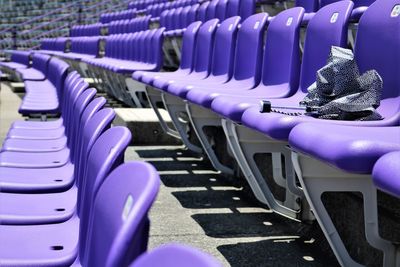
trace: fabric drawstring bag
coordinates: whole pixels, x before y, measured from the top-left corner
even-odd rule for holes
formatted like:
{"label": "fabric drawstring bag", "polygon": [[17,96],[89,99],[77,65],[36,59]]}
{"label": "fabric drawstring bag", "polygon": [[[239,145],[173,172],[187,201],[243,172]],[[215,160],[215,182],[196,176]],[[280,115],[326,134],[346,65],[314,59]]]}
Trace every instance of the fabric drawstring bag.
{"label": "fabric drawstring bag", "polygon": [[370,70],[361,75],[351,50],[339,47],[333,46],[330,53],[327,64],[317,72],[317,81],[308,88],[308,93],[300,105],[314,111],[306,114],[322,119],[343,120],[359,120],[363,121],[384,119],[375,109],[380,106],[381,93],[383,85],[382,77],[374,70]]}

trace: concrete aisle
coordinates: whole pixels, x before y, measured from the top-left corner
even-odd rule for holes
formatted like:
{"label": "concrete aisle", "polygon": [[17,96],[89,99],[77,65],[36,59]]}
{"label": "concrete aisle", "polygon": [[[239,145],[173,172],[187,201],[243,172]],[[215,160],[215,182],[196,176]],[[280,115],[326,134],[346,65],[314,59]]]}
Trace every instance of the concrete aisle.
{"label": "concrete aisle", "polygon": [[[126,154],[126,160],[144,160],[153,164],[160,173],[162,182],[157,200],[151,211],[150,217],[151,221],[150,240],[149,247],[150,249],[169,242],[177,242],[192,245],[215,256],[226,266],[244,266],[248,267],[273,266],[338,266],[337,261],[331,253],[321,250],[321,242],[324,242],[321,231],[317,226],[308,227],[275,214],[259,205],[247,190],[233,186],[234,182],[215,172],[204,160],[196,157],[181,146],[138,146],[129,148]],[[322,246],[328,247],[325,242]]]}
{"label": "concrete aisle", "polygon": [[21,115],[18,113],[18,109],[21,103],[21,98],[17,94],[13,93],[10,87],[5,83],[1,81],[0,98],[0,144],[2,144],[13,121],[23,119]]}

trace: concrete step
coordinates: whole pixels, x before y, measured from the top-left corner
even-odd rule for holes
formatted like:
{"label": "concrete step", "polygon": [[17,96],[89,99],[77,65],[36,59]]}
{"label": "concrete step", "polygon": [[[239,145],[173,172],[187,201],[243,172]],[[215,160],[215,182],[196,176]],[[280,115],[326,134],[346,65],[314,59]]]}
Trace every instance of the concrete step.
{"label": "concrete step", "polygon": [[[113,124],[129,128],[132,133],[132,145],[182,145],[181,141],[163,132],[156,115],[154,111],[150,108],[115,108],[116,116]],[[165,121],[172,127],[171,119],[168,114],[166,110],[161,110],[161,113]]]}

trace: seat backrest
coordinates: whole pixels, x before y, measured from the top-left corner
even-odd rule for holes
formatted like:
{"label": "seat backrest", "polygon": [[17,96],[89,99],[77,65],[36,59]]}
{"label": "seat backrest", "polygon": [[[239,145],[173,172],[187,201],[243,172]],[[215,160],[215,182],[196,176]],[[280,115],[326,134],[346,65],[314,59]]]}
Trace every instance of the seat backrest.
{"label": "seat backrest", "polygon": [[208,1],[204,2],[200,5],[197,16],[197,20],[200,21],[204,22],[206,21],[206,17],[207,9],[210,3],[211,2]]}
{"label": "seat backrest", "polygon": [[216,10],[215,17],[219,19],[221,21],[228,17],[226,17],[228,2],[228,0],[219,0],[217,5]]}
{"label": "seat backrest", "polygon": [[348,0],[344,0],[326,6],[321,8],[310,21],[307,27],[301,70],[300,83],[300,90],[303,92],[307,92],[308,87],[315,82],[317,71],[324,66],[325,66],[332,46],[338,46],[345,47],[347,44],[347,35],[348,23],[353,7],[353,2]]}
{"label": "seat backrest", "polygon": [[299,7],[303,7],[304,8],[306,13],[312,13],[317,11],[319,7],[319,0],[296,0],[295,5],[295,6]]}
{"label": "seat backrest", "polygon": [[140,32],[135,32],[128,38],[130,45],[128,51],[127,49],[128,57],[130,60],[134,60],[136,57],[136,51],[135,46],[139,33]]}
{"label": "seat backrest", "polygon": [[[87,161],[88,154],[94,142],[94,141],[90,142],[88,141],[92,140],[89,133],[85,138],[85,132],[83,132],[82,137],[78,139],[77,149],[76,154],[78,158],[77,158],[76,162],[79,162],[78,166],[75,167],[74,172],[76,178],[77,176],[76,183],[77,187],[80,188],[81,186],[82,179]],[[106,103],[106,99],[103,97],[97,97],[90,102],[85,109],[82,114],[81,119],[81,123],[80,128],[84,129],[87,123],[97,112],[103,108]],[[77,205],[77,210],[80,211],[80,203],[78,200]],[[81,192],[78,192],[79,196],[78,199],[80,198]]]}
{"label": "seat backrest", "polygon": [[239,24],[241,19],[238,15],[234,17],[231,17],[223,21],[218,28],[216,34],[213,51],[212,60],[212,65],[211,70],[213,76],[225,76],[224,80],[226,81],[230,79],[232,75],[233,69],[233,64],[236,41]]}
{"label": "seat backrest", "polygon": [[67,112],[68,112],[66,117],[65,128],[66,136],[68,137],[67,141],[67,145],[71,148],[72,137],[74,129],[74,118],[75,116],[74,111],[75,105],[78,99],[83,92],[87,89],[89,85],[83,79],[79,77],[77,81],[73,87],[70,87],[70,97],[69,97],[71,104],[68,109]]}
{"label": "seat backrest", "polygon": [[237,16],[241,14],[239,14],[240,4],[241,0],[229,0],[227,8],[226,17],[228,18],[233,16]]}
{"label": "seat backrest", "polygon": [[241,19],[246,19],[252,15],[255,14],[256,8],[256,0],[241,0],[240,4],[239,13],[239,15],[243,18]]}
{"label": "seat backrest", "polygon": [[216,17],[216,11],[219,0],[211,0],[211,1],[207,8],[206,15],[206,21],[209,20],[210,20]]}
{"label": "seat backrest", "polygon": [[248,80],[254,86],[259,83],[260,77],[262,57],[263,38],[268,17],[268,13],[260,13],[249,17],[249,18],[242,22],[241,26],[238,32],[235,55],[233,78],[237,80]]}
{"label": "seat backrest", "polygon": [[32,67],[37,70],[44,74],[44,76],[47,76],[48,70],[48,64],[51,57],[47,55],[38,53],[34,53],[32,57]]}
{"label": "seat backrest", "polygon": [[194,60],[194,64],[193,71],[200,73],[204,73],[204,79],[208,74],[210,69],[212,52],[215,34],[219,20],[217,19],[213,19],[204,23],[200,28],[197,35],[194,54],[195,59]]}
{"label": "seat backrest", "polygon": [[72,162],[75,163],[75,169],[78,162],[75,161],[75,157],[78,143],[78,141],[82,135],[82,129],[80,125],[82,114],[87,105],[90,103],[95,96],[97,92],[97,90],[93,88],[89,88],[87,89],[81,93],[73,107],[74,112],[73,113],[72,123],[71,129],[72,127],[71,136],[67,137],[71,139],[70,144],[72,144],[72,147],[70,149],[70,157]]}
{"label": "seat backrest", "polygon": [[159,175],[153,166],[144,162],[130,162],[122,165],[115,169],[106,179],[97,194],[94,205],[90,228],[91,228],[88,245],[87,266],[127,266],[142,253],[146,252],[149,228],[148,212],[154,201],[158,192],[160,183]]}
{"label": "seat backrest", "polygon": [[187,23],[189,15],[191,8],[191,6],[188,6],[184,7],[181,13],[181,16],[179,18],[179,22],[178,29],[182,29],[186,27],[188,25]]}
{"label": "seat backrest", "polygon": [[150,54],[154,53],[155,52],[151,50],[152,46],[151,44],[152,44],[153,37],[157,30],[156,29],[152,29],[145,32],[146,36],[143,40],[142,44],[143,48],[141,52],[142,53],[141,62],[148,63],[150,58]]}
{"label": "seat backrest", "polygon": [[[382,99],[400,97],[400,77],[399,73],[400,67],[400,0],[386,0],[382,1],[378,1],[370,6],[361,17],[357,33],[355,48],[355,57],[361,73],[373,69],[377,71],[383,80],[383,84]],[[395,10],[397,7],[397,14]]]}
{"label": "seat backrest", "polygon": [[79,255],[85,255],[86,245],[87,232],[89,228],[89,220],[93,205],[93,201],[100,187],[103,183],[106,177],[112,170],[123,162],[125,150],[131,141],[131,132],[125,127],[113,127],[103,133],[95,142],[90,150],[80,189],[81,193],[79,201],[80,201],[80,230],[79,237],[80,235]]}
{"label": "seat backrest", "polygon": [[67,111],[69,107],[70,107],[72,103],[70,101],[70,88],[76,83],[77,83],[78,78],[80,78],[79,74],[75,71],[71,71],[67,76],[64,83],[64,92],[63,97],[61,103],[61,114],[64,120],[65,120],[68,113]]}
{"label": "seat backrest", "polygon": [[290,95],[295,93],[298,88],[300,72],[300,65],[299,32],[304,13],[304,9],[301,7],[296,7],[280,12],[270,23],[267,30],[267,34],[264,52],[264,56],[262,76],[262,83],[267,86],[274,85],[278,85],[288,83],[290,88],[285,88],[285,92],[280,92],[281,95]]}
{"label": "seat backrest", "polygon": [[171,267],[184,267],[188,266],[193,267],[222,267],[222,265],[215,259],[211,256],[197,249],[187,246],[176,244],[167,244],[169,245],[164,245],[144,254],[131,264],[129,267],[152,267],[156,266]]}
{"label": "seat backrest", "polygon": [[198,31],[202,23],[198,21],[189,25],[183,35],[181,58],[180,66],[179,68],[183,70],[188,69],[192,69],[192,68],[194,61],[194,57],[195,43]]}
{"label": "seat backrest", "polygon": [[[354,3],[354,8],[356,8],[362,6],[369,6],[376,0],[352,0]],[[340,1],[341,0],[320,0],[320,6],[323,7],[330,4]]]}
{"label": "seat backrest", "polygon": [[182,28],[180,27],[181,17],[185,16],[183,14],[183,9],[184,11],[183,7],[180,7],[176,9],[173,16],[172,21],[172,29],[178,29]]}
{"label": "seat backrest", "polygon": [[155,32],[151,41],[150,48],[151,46],[150,57],[148,63],[153,64],[157,65],[156,66],[155,70],[157,71],[162,68],[163,62],[163,53],[162,48],[164,41],[164,36],[165,28],[159,28]]}
{"label": "seat backrest", "polygon": [[170,10],[169,11],[166,16],[165,20],[166,24],[166,26],[165,26],[167,30],[172,30],[174,29],[173,20],[174,15],[176,11],[176,8]]}
{"label": "seat backrest", "polygon": [[194,4],[196,5],[192,5],[189,13],[188,14],[185,27],[186,27],[192,23],[196,21],[197,13],[200,6],[199,4]]}
{"label": "seat backrest", "polygon": [[368,7],[369,6],[375,2],[375,0],[353,0],[354,4],[354,8],[358,8],[359,7],[364,6]]}
{"label": "seat backrest", "polygon": [[27,66],[29,66],[30,62],[30,57],[31,53],[30,52],[20,51],[13,51],[11,54],[11,61],[14,62],[23,64]]}
{"label": "seat backrest", "polygon": [[49,62],[48,69],[47,77],[52,84],[56,87],[59,100],[60,99],[62,99],[62,96],[64,88],[64,82],[69,70],[69,65],[65,62],[64,61],[54,57],[52,57]]}

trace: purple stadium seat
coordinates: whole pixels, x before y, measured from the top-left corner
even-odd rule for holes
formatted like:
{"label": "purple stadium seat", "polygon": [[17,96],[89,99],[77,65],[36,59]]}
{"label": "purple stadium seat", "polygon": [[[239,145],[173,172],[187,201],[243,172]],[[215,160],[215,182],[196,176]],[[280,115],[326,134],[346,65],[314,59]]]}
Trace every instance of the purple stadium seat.
{"label": "purple stadium seat", "polygon": [[227,12],[227,8],[229,1],[227,0],[219,0],[219,1],[216,8],[215,18],[217,18],[221,21],[226,20],[224,19],[229,18],[226,16]]}
{"label": "purple stadium seat", "polygon": [[18,69],[24,69],[30,66],[30,60],[31,52],[21,51],[12,51],[11,54],[10,62],[0,62],[0,67],[5,67],[13,70]]}
{"label": "purple stadium seat", "polygon": [[[233,74],[233,78],[226,83],[219,86],[217,90],[234,90],[238,88],[242,90],[254,88],[258,83],[260,78],[262,46],[262,38],[268,15],[264,13],[251,16],[251,17],[243,22],[239,31],[237,40]],[[186,96],[186,99],[193,103],[201,105],[205,107],[210,107],[212,101],[216,95],[214,95],[216,88],[211,88],[207,86],[202,87],[201,83],[197,86],[193,86]]]}
{"label": "purple stadium seat", "polygon": [[[185,76],[192,71],[193,61],[193,56],[195,44],[196,36],[199,29],[201,25],[201,22],[195,22],[190,25],[185,32],[183,38],[182,55],[182,59],[179,66],[178,70],[173,73],[174,77],[178,77]],[[153,72],[135,71],[132,77],[134,80],[141,81],[146,84],[152,85],[153,81],[160,77],[167,76],[171,75],[171,73],[159,72]]]}
{"label": "purple stadium seat", "polygon": [[94,37],[75,37],[70,39],[71,41],[71,49],[69,53],[58,53],[57,56],[59,56],[63,58],[77,61],[81,60],[84,58],[95,58],[99,53],[99,44],[101,40],[101,37],[96,36]]}
{"label": "purple stadium seat", "polygon": [[90,248],[84,259],[80,258],[81,263],[86,262],[88,266],[99,266],[104,264],[107,266],[127,266],[141,254],[146,251],[147,245],[149,226],[148,212],[155,199],[158,192],[160,181],[156,170],[150,164],[142,162],[130,162],[122,165],[113,171],[105,181],[101,187],[96,197],[90,224],[90,234],[88,238],[87,247]]}
{"label": "purple stadium seat", "polygon": [[[355,49],[355,56],[361,73],[374,68],[381,76],[384,82],[383,86],[381,106],[377,109],[385,118],[379,121],[346,121],[302,120],[315,122],[319,124],[300,124],[291,131],[289,140],[291,146],[294,151],[292,157],[294,166],[308,201],[311,206],[316,217],[340,263],[344,266],[350,266],[358,264],[349,254],[326,209],[321,199],[321,195],[325,192],[361,192],[363,199],[364,211],[365,234],[370,245],[384,252],[384,265],[394,266],[396,259],[396,245],[380,236],[378,226],[378,213],[376,189],[372,182],[370,175],[377,160],[386,153],[400,150],[399,136],[400,116],[399,110],[400,78],[394,70],[398,69],[400,56],[398,50],[400,39],[390,33],[397,31],[400,23],[393,10],[400,5],[400,0],[375,1],[368,9],[360,19]],[[311,138],[319,133],[323,133],[323,143],[317,141],[322,137]],[[290,125],[295,125],[299,122],[293,123],[289,120]],[[375,51],[372,57],[370,51]]]}
{"label": "purple stadium seat", "polygon": [[[289,140],[290,146],[296,150],[320,160],[348,172],[363,174],[371,174],[375,163],[380,157],[390,152],[400,150],[399,135],[400,137],[400,126],[388,127],[370,127],[350,126],[331,124],[305,123],[297,126],[291,131]],[[324,132],[323,136],[320,132]]]}
{"label": "purple stadium seat", "polygon": [[[116,50],[109,50],[109,55],[106,49],[106,54],[104,58],[98,59],[85,59],[84,62],[107,69],[113,72],[122,74],[131,73],[137,70],[156,70],[160,69],[162,62],[161,47],[163,40],[163,35],[164,29],[144,31],[136,35],[128,34],[118,36],[114,43],[112,38],[106,40],[106,45],[114,46],[114,48],[109,47]],[[137,46],[142,50],[138,53],[132,52],[132,57],[124,59],[122,54],[118,54],[121,50],[127,39],[128,41],[128,45],[135,50]]]}
{"label": "purple stadium seat", "polygon": [[183,267],[187,266],[196,267],[221,267],[222,265],[215,259],[209,255],[196,249],[187,246],[176,244],[168,244],[157,248],[140,256],[140,257],[129,266],[132,267],[152,267],[156,266],[171,267]]}
{"label": "purple stadium seat", "polygon": [[200,28],[197,34],[195,47],[194,52],[194,62],[192,70],[188,75],[177,77],[173,74],[171,79],[168,75],[161,76],[153,82],[153,86],[160,89],[165,90],[169,85],[179,81],[188,79],[192,80],[200,80],[206,78],[209,74],[210,63],[211,61],[212,47],[216,29],[219,22],[217,18],[204,23]]}
{"label": "purple stadium seat", "polygon": [[208,7],[210,4],[210,2],[208,1],[206,1],[202,3],[199,8],[197,16],[197,21],[205,22],[206,20],[206,15]]}
{"label": "purple stadium seat", "polygon": [[[397,245],[381,237],[378,228],[378,209],[376,189],[370,176],[376,163],[374,171],[375,178],[384,179],[381,183],[376,181],[374,182],[385,191],[396,195],[398,188],[397,172],[399,159],[400,144],[399,140],[400,132],[400,127],[373,127],[345,126],[333,124],[317,124],[305,123],[297,126],[292,130],[289,140],[291,148],[295,151],[292,156],[297,176],[299,177],[301,185],[317,219],[340,263],[344,266],[354,266],[358,264],[349,254],[324,205],[321,197],[324,192],[357,192],[362,194],[365,234],[370,245],[384,252],[384,260],[383,265],[394,266],[396,257],[395,253]],[[386,164],[385,156],[391,154],[395,155],[394,159],[389,158]],[[383,168],[379,166],[382,155]],[[369,15],[368,9],[364,15]],[[352,227],[351,223],[348,227]]]}
{"label": "purple stadium seat", "polygon": [[399,198],[400,196],[400,163],[399,165],[400,159],[400,151],[396,151],[398,152],[393,152],[386,154],[379,159],[375,164],[373,170],[372,177],[373,175],[373,181],[376,187],[390,194]]}
{"label": "purple stadium seat", "polygon": [[[84,199],[91,203],[84,203],[80,218],[75,215],[66,222],[55,224],[22,226],[6,225],[0,225],[1,238],[0,247],[0,257],[2,264],[9,265],[22,264],[28,262],[35,265],[69,266],[77,259],[78,251],[85,251],[86,238],[88,237],[88,232],[92,235],[97,224],[102,224],[95,220],[93,225],[88,223],[93,206],[98,207],[98,205],[93,205],[94,197],[97,193],[101,185],[110,171],[121,163],[121,159],[126,148],[130,141],[130,133],[126,128],[120,127],[115,127],[110,129],[100,136],[94,145],[89,156],[85,183],[88,185],[82,188],[91,195]],[[118,175],[118,178],[127,181],[125,177]],[[83,258],[85,254],[81,253],[78,258]],[[24,253],[21,253],[21,247],[24,247]],[[126,197],[124,193],[116,194]],[[128,187],[124,186],[125,189],[137,187]],[[89,232],[89,225],[92,227]],[[116,211],[115,206],[112,210]],[[94,214],[96,218],[96,211]]]}
{"label": "purple stadium seat", "polygon": [[[82,141],[76,144],[72,151],[75,150],[76,160],[75,169],[73,164],[67,164],[58,168],[36,169],[8,168],[2,167],[0,173],[0,182],[3,192],[51,192],[69,189],[74,182],[75,177],[79,177],[81,175],[80,162],[85,161],[85,148],[89,146],[88,142],[85,143]],[[81,128],[84,127],[87,122],[97,111],[103,107],[105,103],[105,99],[101,97],[95,99],[90,103],[82,114],[81,123]],[[26,177],[26,172],[30,172],[30,177]],[[50,140],[53,142],[57,140]]]}
{"label": "purple stadium seat", "polygon": [[[298,86],[300,65],[299,36],[299,31],[304,11],[302,8],[292,8],[278,14],[270,23],[268,27],[262,70],[262,74],[261,83],[253,89],[249,90],[226,90],[226,93],[215,98],[211,105],[212,110],[221,115],[235,121],[240,120],[243,113],[250,106],[258,105],[261,99],[282,98],[293,95]],[[244,101],[251,97],[250,104]],[[287,25],[290,20],[290,26]]]}
{"label": "purple stadium seat", "polygon": [[49,56],[36,53],[35,52],[32,56],[32,64],[30,68],[26,68],[16,69],[16,71],[20,74],[23,81],[29,80],[32,81],[42,81],[46,78],[48,71],[48,65],[50,58]]}
{"label": "purple stadium seat", "polygon": [[[28,140],[29,136],[24,136],[24,139],[20,138],[7,138],[3,143],[2,151],[29,152],[52,152],[59,151],[66,147],[67,143],[67,138],[64,133],[61,138],[53,139],[29,139]],[[67,122],[68,127],[72,127],[73,129],[79,129],[79,125],[81,118],[82,113],[89,103],[94,97],[97,91],[92,88],[90,88],[81,93],[76,102],[74,106],[73,114],[75,118],[69,123]],[[29,132],[42,131],[51,131],[54,129],[43,128],[45,129],[25,129],[22,131]],[[73,133],[70,137],[69,143],[75,145],[74,139],[75,137]],[[55,129],[63,129],[61,126]],[[40,132],[37,134],[35,134],[40,136]],[[46,136],[46,133],[42,134]],[[71,153],[71,158],[73,156]],[[78,130],[76,130],[77,134]]]}
{"label": "purple stadium seat", "polygon": [[[375,23],[375,17],[371,16],[363,16],[359,26],[355,50],[355,57],[361,73],[371,69],[376,69],[384,81],[381,105],[377,109],[379,113],[383,115],[384,119],[380,121],[369,121],[363,122],[341,121],[336,122],[341,124],[373,126],[397,125],[400,119],[398,103],[400,99],[400,79],[393,72],[393,68],[387,66],[399,66],[398,59],[400,54],[397,51],[399,41],[384,33],[397,29],[398,25],[395,21],[381,21],[381,27],[387,29],[387,31],[382,32],[371,26]],[[320,120],[307,116],[287,116],[279,114],[263,114],[258,112],[257,108],[249,108],[243,115],[241,121],[244,125],[262,132],[276,139],[283,140],[287,140],[290,130],[297,124],[303,122],[335,122],[330,120]],[[289,106],[296,105],[304,96],[307,91],[308,86],[315,80],[315,67],[312,71],[310,67],[302,71],[299,91],[291,98],[270,101],[276,105]],[[385,53],[374,53],[374,56],[367,56],[371,50],[376,51],[393,51],[393,54]],[[316,51],[316,47],[310,50],[310,64],[317,64],[312,62],[315,57],[311,51]],[[327,58],[321,57],[318,66],[322,66]],[[368,10],[371,15],[374,11],[379,14],[375,7]],[[303,59],[303,69],[307,66],[307,59]],[[379,40],[371,37],[379,35],[383,38]],[[385,40],[385,49],[382,50],[382,40]]]}
{"label": "purple stadium seat", "polygon": [[[9,204],[0,206],[0,220],[1,224],[36,224],[59,223],[67,220],[74,215],[77,204],[77,181],[84,180],[81,167],[83,162],[75,162],[75,177],[76,183],[73,187],[64,192],[41,194],[30,194],[4,193],[0,194],[0,198],[3,202]],[[83,136],[88,136],[87,141],[81,149],[85,155],[79,158],[87,157],[87,153],[101,133],[110,127],[115,115],[112,109],[107,108],[99,111],[86,123],[83,132]],[[42,152],[38,156],[42,157]],[[32,210],[32,206],[37,208]],[[77,170],[79,169],[81,173]]]}
{"label": "purple stadium seat", "polygon": [[[161,87],[170,94],[184,98],[195,84],[202,85],[219,85],[227,82],[232,76],[232,72],[233,68],[231,66],[233,62],[233,58],[235,47],[236,39],[240,18],[236,16],[228,19],[222,22],[216,31],[215,41],[211,44],[213,47],[207,57],[210,62],[210,75],[208,75],[204,78],[200,79],[194,79],[190,78],[190,82],[186,77],[192,77],[190,76],[184,76],[168,86],[169,87]],[[199,51],[194,56],[195,62],[200,55],[200,53],[203,55],[205,54]],[[203,58],[202,61],[207,60]]]}
{"label": "purple stadium seat", "polygon": [[[208,154],[215,168],[228,173],[233,171],[227,166],[222,165],[209,144],[208,138],[202,130],[203,126],[222,126],[225,132],[229,146],[231,147],[235,158],[258,199],[275,211],[290,217],[299,218],[297,202],[291,202],[303,193],[296,187],[292,188],[291,184],[294,178],[290,162],[290,155],[284,159],[288,162],[285,172],[286,181],[282,177],[281,156],[278,154],[288,154],[284,144],[278,142],[272,148],[270,139],[263,134],[255,133],[251,130],[236,124],[229,120],[222,117],[210,110],[198,108],[198,106],[188,103],[188,114],[204,149],[208,148]],[[321,9],[309,24],[306,39],[306,44],[303,57],[303,61],[299,88],[306,88],[311,84],[317,70],[324,65],[332,45],[342,45],[346,43],[347,29],[347,19],[351,11],[352,3],[348,1],[342,1],[331,6]],[[272,153],[277,154],[273,156],[274,167],[280,172],[274,172],[273,177],[279,185],[285,187],[286,182],[291,190],[286,191],[287,196],[285,201],[276,200],[260,171],[253,155],[259,153]],[[268,76],[273,73],[276,64],[263,75],[262,79],[271,80],[266,85],[261,85],[260,90],[248,90],[248,94],[271,94],[271,96],[278,96],[285,91],[267,91],[272,89],[279,88],[279,84],[285,79],[287,83],[297,84],[297,78],[289,78],[295,77],[298,70],[298,64],[285,60],[284,70],[280,70],[280,75]],[[237,89],[226,87],[225,91],[215,87],[214,92],[207,88],[203,90],[190,90],[186,97],[190,101],[207,107],[211,106],[215,98],[223,94],[232,94],[243,97],[241,101],[246,108],[254,97],[245,97],[245,94],[240,95],[236,92],[243,92],[247,88],[237,86]],[[236,119],[240,119],[240,116],[236,117],[235,112],[242,113],[241,104],[235,99],[238,104],[231,105],[235,108],[230,111],[228,104],[226,111],[223,105],[219,106],[220,110]],[[263,118],[273,114],[262,114],[257,110],[258,121],[253,120],[255,125],[265,125]],[[278,47],[290,51],[292,46],[295,52],[298,48],[288,41],[286,46]],[[344,14],[331,24],[331,18],[334,13]],[[299,97],[297,93],[287,99],[293,99],[293,103],[298,103],[297,97],[302,98],[304,93]],[[294,93],[293,88],[286,86],[286,97]],[[244,113],[240,121],[244,124],[246,123],[244,119],[247,112],[254,109],[249,107]],[[291,21],[298,27],[299,19]],[[289,36],[295,38],[294,32],[288,32]],[[289,57],[290,52],[284,52],[284,56]],[[266,57],[272,60],[274,56]],[[277,85],[272,86],[275,80]],[[268,44],[268,31],[267,33],[267,46]],[[255,97],[258,101],[261,97]],[[297,18],[302,13],[298,13]],[[257,108],[258,104],[253,104]]]}
{"label": "purple stadium seat", "polygon": [[62,94],[64,81],[67,75],[69,65],[62,61],[56,58],[52,58],[49,63],[48,71],[47,75],[46,80],[42,81],[25,81],[25,87],[26,93],[19,109],[19,112],[24,115],[35,114],[46,114],[50,113],[54,114],[59,112],[59,100]]}

